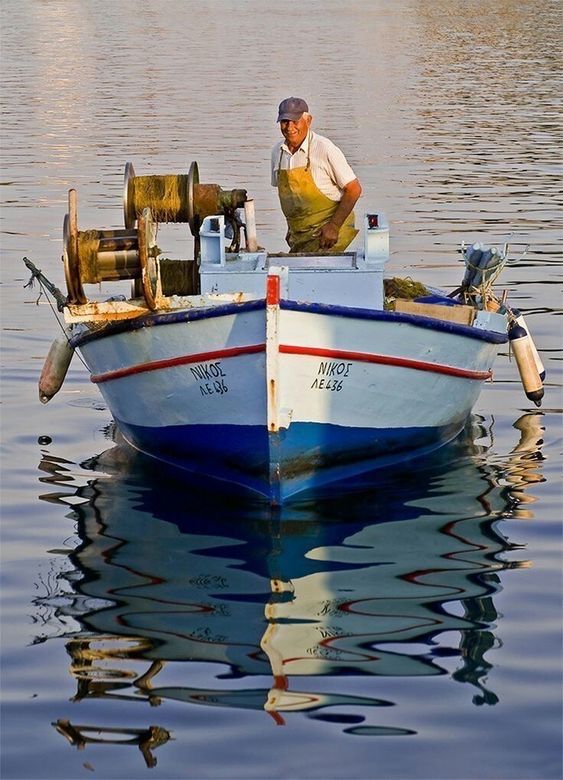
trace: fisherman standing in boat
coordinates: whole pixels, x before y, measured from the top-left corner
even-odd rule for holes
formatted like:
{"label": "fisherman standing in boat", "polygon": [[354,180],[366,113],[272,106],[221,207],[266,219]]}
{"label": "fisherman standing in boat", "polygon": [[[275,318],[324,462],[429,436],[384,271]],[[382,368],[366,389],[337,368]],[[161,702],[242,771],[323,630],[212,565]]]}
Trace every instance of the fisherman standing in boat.
{"label": "fisherman standing in boat", "polygon": [[354,227],[353,208],[362,192],[360,183],[341,150],[328,139],[311,131],[312,116],[308,113],[308,104],[302,98],[290,97],[280,103],[277,118],[284,140],[277,143],[272,150],[272,186],[277,187],[282,210],[288,223],[286,239],[292,253],[326,250],[335,253],[344,251],[359,232]]}

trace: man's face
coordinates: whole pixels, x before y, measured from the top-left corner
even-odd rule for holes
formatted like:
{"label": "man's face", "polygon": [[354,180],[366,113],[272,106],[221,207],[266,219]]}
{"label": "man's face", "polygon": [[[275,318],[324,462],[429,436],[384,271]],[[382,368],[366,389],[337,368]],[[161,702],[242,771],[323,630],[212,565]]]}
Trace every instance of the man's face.
{"label": "man's face", "polygon": [[297,121],[285,120],[280,121],[280,126],[281,132],[285,139],[288,146],[291,150],[297,149],[303,142],[307,135],[310,124],[310,118],[303,115]]}

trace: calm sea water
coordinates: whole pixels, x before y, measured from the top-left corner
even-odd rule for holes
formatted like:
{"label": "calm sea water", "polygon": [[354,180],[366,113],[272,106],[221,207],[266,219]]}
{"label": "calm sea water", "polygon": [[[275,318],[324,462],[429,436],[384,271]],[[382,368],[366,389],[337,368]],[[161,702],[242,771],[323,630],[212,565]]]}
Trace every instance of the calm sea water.
{"label": "calm sea water", "polygon": [[[561,4],[556,0],[201,1],[22,0],[1,5],[2,137],[2,722],[2,778],[346,778],[561,778],[561,234]],[[123,166],[132,160],[137,173],[183,173],[197,159],[202,181],[247,188],[256,200],[259,241],[273,251],[283,250],[284,225],[268,176],[269,149],[277,137],[275,106],[290,93],[308,98],[316,128],[342,146],[364,185],[360,211],[383,209],[391,222],[392,254],[388,274],[415,276],[428,284],[452,288],[462,277],[457,251],[460,241],[510,242],[514,259],[500,280],[513,304],[524,311],[549,374],[541,411],[526,401],[513,363],[502,354],[463,438],[415,468],[358,484],[350,496],[293,507],[274,517],[258,507],[222,502],[197,485],[179,484],[113,445],[110,415],[77,359],[60,394],[45,407],[37,399],[37,377],[58,325],[47,301],[29,288],[21,257],[28,256],[62,288],[61,227],[69,188],[77,187],[79,229],[120,227]],[[185,226],[159,237],[168,256],[191,253]]]}

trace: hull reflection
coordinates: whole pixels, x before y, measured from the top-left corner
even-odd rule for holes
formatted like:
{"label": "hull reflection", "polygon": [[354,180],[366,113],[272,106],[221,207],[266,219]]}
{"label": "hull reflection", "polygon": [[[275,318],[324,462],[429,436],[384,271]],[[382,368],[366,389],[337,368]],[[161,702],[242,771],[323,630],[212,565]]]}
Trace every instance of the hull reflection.
{"label": "hull reflection", "polygon": [[[86,465],[103,471],[74,493],[84,501],[72,507],[80,543],[69,556],[65,590],[42,601],[42,608],[53,607],[53,618],[73,616],[77,630],[64,633],[79,700],[102,698],[160,705],[170,702],[266,711],[280,725],[292,711],[345,725],[350,733],[413,733],[408,729],[387,729],[383,726],[359,726],[370,711],[393,703],[373,696],[377,683],[366,681],[364,696],[319,692],[315,682],[319,676],[414,677],[448,675],[453,681],[471,685],[474,704],[496,704],[497,697],[489,682],[492,668],[486,652],[498,645],[495,595],[500,591],[502,570],[527,566],[527,561],[513,559],[518,548],[502,534],[502,519],[530,511],[526,488],[541,479],[541,415],[524,415],[515,425],[523,436],[508,459],[488,457],[484,429],[477,423],[461,438],[416,470],[389,473],[356,495],[284,508],[276,513],[262,505],[233,504],[146,472],[143,462],[125,465],[112,459],[123,450],[111,450]],[[187,684],[202,663],[218,666],[217,685],[206,687]],[[50,457],[41,466],[51,475],[42,479],[55,487],[65,485],[65,464]],[[181,682],[168,680],[171,665],[182,662]],[[245,681],[257,676],[270,678],[271,684],[254,686]],[[44,500],[66,502],[62,491],[43,495]],[[359,717],[333,711],[352,706]]]}

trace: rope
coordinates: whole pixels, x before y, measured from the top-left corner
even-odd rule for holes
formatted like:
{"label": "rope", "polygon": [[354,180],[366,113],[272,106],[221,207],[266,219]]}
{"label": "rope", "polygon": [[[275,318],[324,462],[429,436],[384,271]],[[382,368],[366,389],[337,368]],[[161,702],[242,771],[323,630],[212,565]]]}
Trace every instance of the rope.
{"label": "rope", "polygon": [[78,252],[81,282],[86,283],[93,284],[101,281],[98,275],[98,267],[97,256],[99,251],[100,237],[99,231],[95,230],[88,230],[78,232]]}
{"label": "rope", "polygon": [[[461,293],[465,303],[480,308],[487,308],[487,301],[496,300],[492,290],[494,283],[503,269],[507,261],[507,245],[500,251],[495,247],[482,246],[478,244],[466,248],[462,242],[462,253],[466,271],[461,286],[448,297],[454,297]],[[488,267],[486,266],[496,257],[496,262]],[[477,258],[473,263],[472,260],[474,256]]]}
{"label": "rope", "polygon": [[194,294],[194,261],[188,261],[163,258],[159,262],[162,288],[164,295],[190,295]]}
{"label": "rope", "polygon": [[131,189],[131,198],[137,218],[147,206],[150,210],[156,222],[188,222],[188,175],[180,174],[181,175],[135,176],[128,182]]}

